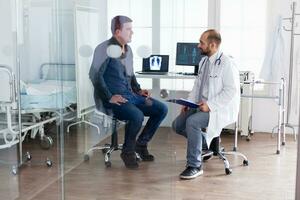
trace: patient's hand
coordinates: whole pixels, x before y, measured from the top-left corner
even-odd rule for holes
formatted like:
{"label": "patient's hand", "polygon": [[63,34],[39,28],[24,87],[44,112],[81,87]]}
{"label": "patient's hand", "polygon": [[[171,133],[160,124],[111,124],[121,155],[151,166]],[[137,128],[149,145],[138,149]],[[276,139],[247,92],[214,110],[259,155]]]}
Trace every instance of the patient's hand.
{"label": "patient's hand", "polygon": [[116,105],[121,105],[122,103],[126,103],[128,101],[125,97],[124,99],[121,95],[113,95],[109,101],[109,103],[118,104]]}
{"label": "patient's hand", "polygon": [[139,95],[146,97],[150,97],[150,94],[148,90],[144,89],[143,89],[139,91]]}

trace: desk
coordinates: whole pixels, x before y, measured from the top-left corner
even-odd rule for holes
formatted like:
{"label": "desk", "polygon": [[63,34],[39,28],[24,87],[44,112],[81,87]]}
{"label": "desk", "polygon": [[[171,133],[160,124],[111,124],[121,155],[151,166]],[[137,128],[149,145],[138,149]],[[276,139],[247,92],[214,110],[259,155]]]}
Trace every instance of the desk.
{"label": "desk", "polygon": [[164,75],[144,74],[136,74],[135,76],[138,78],[148,78],[152,79],[152,90],[153,94],[159,94],[161,89],[162,89],[160,85],[160,80],[163,79],[173,79],[171,80],[178,79],[187,79],[194,80],[195,78],[195,76],[191,75],[185,75],[174,73],[168,73]]}

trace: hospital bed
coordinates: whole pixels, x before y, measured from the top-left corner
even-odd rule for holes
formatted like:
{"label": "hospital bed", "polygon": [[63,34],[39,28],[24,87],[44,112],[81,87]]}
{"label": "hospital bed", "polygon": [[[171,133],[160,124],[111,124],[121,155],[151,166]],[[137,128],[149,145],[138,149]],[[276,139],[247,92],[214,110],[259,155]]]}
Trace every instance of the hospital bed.
{"label": "hospital bed", "polygon": [[[6,66],[0,66],[0,82],[1,86],[0,103],[0,118],[2,122],[0,125],[0,149],[9,148],[18,143],[22,143],[25,137],[30,133],[32,138],[35,138],[38,133],[41,139],[41,146],[45,148],[50,148],[53,143],[52,137],[46,135],[44,129],[44,125],[50,123],[55,122],[58,124],[64,119],[71,120],[75,112],[76,96],[75,73],[75,64],[46,63],[41,65],[40,70],[40,79],[38,80],[27,82],[17,81],[10,67]],[[51,160],[47,158],[45,163],[49,166],[53,165],[52,164]],[[30,161],[31,157],[28,152],[26,154],[26,159]],[[19,131],[20,127],[19,124],[21,124],[21,131]]]}

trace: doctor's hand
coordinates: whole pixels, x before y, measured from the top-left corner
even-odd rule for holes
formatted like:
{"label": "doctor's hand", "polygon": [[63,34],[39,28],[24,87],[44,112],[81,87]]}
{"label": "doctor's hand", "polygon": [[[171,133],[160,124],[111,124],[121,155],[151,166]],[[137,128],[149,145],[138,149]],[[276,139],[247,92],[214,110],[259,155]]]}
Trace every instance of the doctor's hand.
{"label": "doctor's hand", "polygon": [[113,95],[109,101],[109,103],[120,105],[123,103],[126,103],[128,100],[127,99],[122,97],[121,95]]}
{"label": "doctor's hand", "polygon": [[150,94],[148,90],[144,89],[143,89],[139,91],[139,95],[146,97],[150,97]]}
{"label": "doctor's hand", "polygon": [[199,107],[200,111],[205,112],[210,112],[210,110],[207,104],[207,103],[202,101],[202,102],[199,103]]}

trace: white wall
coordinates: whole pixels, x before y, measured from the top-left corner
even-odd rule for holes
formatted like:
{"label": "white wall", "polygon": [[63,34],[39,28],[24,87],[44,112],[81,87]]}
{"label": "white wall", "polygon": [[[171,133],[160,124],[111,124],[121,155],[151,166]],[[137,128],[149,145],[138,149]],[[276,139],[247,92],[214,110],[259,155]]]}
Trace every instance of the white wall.
{"label": "white wall", "polygon": [[[254,131],[271,132],[272,128],[277,125],[277,119],[278,106],[274,101],[270,100],[264,100],[260,99],[254,101],[253,125]],[[279,13],[283,17],[290,17],[291,13],[290,6],[292,1],[282,0],[270,0],[268,8],[269,8],[268,13],[269,18],[267,24],[269,25],[268,29],[271,31],[275,23],[276,17]],[[284,69],[285,69],[285,78],[288,78],[289,62],[290,37],[290,32],[284,32],[284,36],[286,53],[286,57]],[[294,42],[295,48],[294,57],[294,61],[295,65],[293,66],[299,68],[299,64],[296,66],[296,62],[300,63],[299,59],[300,53],[300,40],[299,38]],[[298,124],[298,116],[294,113],[290,118],[291,124]],[[293,106],[291,110],[293,111],[298,110],[298,106],[294,102]],[[300,13],[300,1],[298,0],[297,3],[297,13]],[[300,24],[300,20],[298,16],[298,24]],[[287,132],[291,132],[291,129],[287,129]],[[269,31],[267,35],[271,34]],[[299,28],[298,30],[299,34],[300,32]],[[298,62],[296,60],[298,56]]]}
{"label": "white wall", "polygon": [[16,31],[13,23],[12,22],[12,17],[15,13],[12,13],[11,5],[10,1],[2,0],[0,0],[0,25],[1,29],[0,46],[0,64],[3,64],[9,66],[13,68],[15,61],[14,56],[15,58],[15,35]]}
{"label": "white wall", "polygon": [[[35,80],[39,78],[39,73],[40,65],[44,63],[55,62],[74,63],[74,33],[73,29],[74,25],[73,20],[73,1],[64,1],[64,4],[55,4],[56,1],[48,0],[41,1],[39,0],[33,0],[26,3],[23,8],[24,15],[20,17],[23,22],[23,28],[24,32],[19,31],[19,34],[24,36],[24,42],[23,47],[20,48],[21,54],[21,79],[25,81]],[[60,12],[57,14],[57,8],[60,8]]]}
{"label": "white wall", "polygon": [[[20,48],[21,52],[21,76],[22,80],[27,81],[34,80],[39,78],[39,69],[41,64],[49,62],[75,63],[75,52],[74,29],[74,6],[79,5],[89,7],[97,7],[101,12],[101,24],[105,24],[103,27],[102,37],[106,37],[107,24],[106,15],[107,11],[103,0],[76,0],[78,1],[70,0],[65,0],[55,4],[58,1],[48,0],[32,0],[27,2],[24,8],[24,15],[22,19],[24,22],[24,44],[22,48]],[[57,8],[61,11],[57,14]],[[5,19],[3,16],[0,20]]]}

